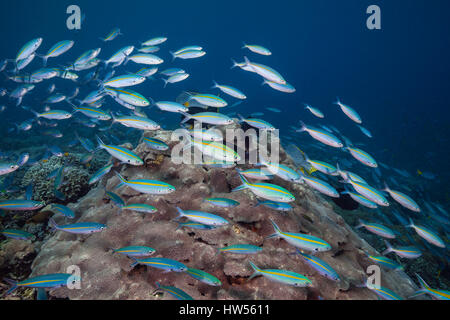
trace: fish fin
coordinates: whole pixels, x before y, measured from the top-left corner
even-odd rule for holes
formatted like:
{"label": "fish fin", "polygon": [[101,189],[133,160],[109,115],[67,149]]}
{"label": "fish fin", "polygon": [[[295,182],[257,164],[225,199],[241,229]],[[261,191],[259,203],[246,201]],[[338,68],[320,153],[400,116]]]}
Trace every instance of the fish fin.
{"label": "fish fin", "polygon": [[261,269],[256,266],[253,262],[249,261],[250,266],[251,266],[254,271],[254,273],[250,276],[249,280],[261,274]]}
{"label": "fish fin", "polygon": [[386,240],[384,241],[387,248],[387,249],[382,252],[382,255],[386,255],[391,252],[393,251],[393,249],[390,243]]}
{"label": "fish fin", "polygon": [[115,188],[116,189],[127,183],[127,181],[120,173],[116,172],[116,176],[119,178],[120,182]]}
{"label": "fish fin", "polygon": [[172,58],[172,62],[177,58],[174,52],[170,51],[168,52],[171,54]]}
{"label": "fish fin", "polygon": [[270,236],[265,237],[265,239],[269,239],[278,237],[280,235],[278,233],[274,233],[272,234],[268,235]]}
{"label": "fish fin", "polygon": [[232,65],[230,69],[232,69],[240,65],[233,59],[231,59],[233,65]]}
{"label": "fish fin", "polygon": [[17,282],[18,284],[18,282],[8,278],[3,278],[4,281],[13,286],[5,293],[4,293],[2,297],[4,297],[8,295],[17,289],[18,287]]}
{"label": "fish fin", "polygon": [[45,288],[38,288],[37,297],[36,295],[36,300],[48,300],[48,296],[45,290]]}
{"label": "fish fin", "polygon": [[407,298],[409,299],[422,295],[427,293],[427,291],[423,289],[419,289],[421,290],[418,290],[413,294]]}
{"label": "fish fin", "polygon": [[295,131],[297,132],[302,132],[306,131],[306,127],[307,128],[304,122],[300,120],[299,122],[301,126],[300,128]]}
{"label": "fish fin", "polygon": [[51,219],[50,217],[49,222],[50,227],[51,225],[52,230],[54,230],[58,229],[58,226],[52,217]]}
{"label": "fish fin", "polygon": [[184,118],[181,122],[181,124],[183,124],[190,120],[191,119],[191,115],[188,113],[181,111],[180,113],[185,116],[185,120]]}
{"label": "fish fin", "polygon": [[273,237],[275,235],[279,236],[281,234],[281,230],[280,229],[272,219],[269,219],[273,227],[275,232],[274,235],[270,235],[269,237]]}
{"label": "fish fin", "polygon": [[241,185],[231,190],[231,192],[235,192],[243,190],[249,188],[244,184]]}
{"label": "fish fin", "polygon": [[424,281],[420,275],[416,273],[416,276],[420,284],[421,288],[421,290],[426,290],[430,289],[429,285]]}
{"label": "fish fin", "polygon": [[175,219],[176,220],[178,220],[184,216],[184,212],[181,208],[177,207],[176,208],[179,214]]}
{"label": "fish fin", "polygon": [[98,135],[96,135],[96,138],[99,145],[99,148],[103,148],[101,147],[105,146],[104,142],[102,141]]}
{"label": "fish fin", "polygon": [[47,65],[48,60],[48,56],[46,56],[36,55],[41,58],[42,58],[43,62],[43,67],[46,67]]}
{"label": "fish fin", "polygon": [[182,228],[181,222],[177,222],[178,224],[177,228],[174,230],[176,231]]}
{"label": "fish fin", "polygon": [[133,268],[139,264],[139,262],[136,258],[132,257],[130,258],[133,259],[134,262],[129,266],[132,268]]}
{"label": "fish fin", "polygon": [[360,219],[359,220],[359,224],[354,228],[358,229],[364,227],[365,223],[364,220]]}
{"label": "fish fin", "polygon": [[391,191],[389,187],[386,182],[387,181],[383,181],[384,189],[383,187],[382,191],[389,193],[389,191]]}

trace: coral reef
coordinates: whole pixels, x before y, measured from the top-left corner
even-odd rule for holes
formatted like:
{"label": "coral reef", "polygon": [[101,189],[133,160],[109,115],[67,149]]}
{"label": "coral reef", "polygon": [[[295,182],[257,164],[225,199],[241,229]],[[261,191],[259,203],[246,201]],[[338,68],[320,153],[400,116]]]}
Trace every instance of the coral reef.
{"label": "coral reef", "polygon": [[47,161],[40,161],[29,168],[24,175],[21,182],[23,188],[31,183],[33,184],[33,199],[36,200],[41,201],[48,204],[57,200],[54,193],[54,179],[48,179],[49,174],[66,163],[66,167],[64,171],[64,181],[62,185],[59,189],[66,197],[66,202],[75,201],[88,192],[89,190],[88,182],[89,178],[89,171],[79,161],[80,156],[76,154],[70,154],[62,157],[53,156]]}
{"label": "coral reef", "polygon": [[[96,222],[106,224],[107,230],[83,237],[58,231],[44,243],[32,266],[34,276],[47,273],[64,272],[71,265],[80,267],[82,279],[82,290],[73,290],[62,288],[51,290],[54,297],[76,299],[171,299],[169,295],[156,296],[152,294],[156,288],[155,282],[180,288],[196,299],[319,299],[378,299],[369,289],[357,287],[367,278],[366,269],[372,263],[363,252],[378,253],[367,242],[358,236],[321,196],[302,185],[289,183],[275,178],[274,183],[286,188],[296,195],[293,211],[282,214],[262,206],[255,207],[257,200],[250,191],[230,193],[231,189],[241,184],[234,169],[217,169],[185,164],[177,165],[170,160],[170,152],[153,151],[141,142],[134,151],[141,157],[150,160],[142,167],[122,166],[120,173],[128,179],[148,179],[161,180],[174,185],[177,189],[174,193],[162,196],[152,196],[139,193],[127,187],[113,190],[128,203],[146,203],[156,207],[159,212],[146,215],[129,211],[121,211],[105,197],[105,188],[110,191],[120,182],[112,171],[94,188],[77,202],[68,206],[76,213],[76,222]],[[291,255],[296,249],[283,240],[264,238],[274,232],[268,218],[273,219],[284,231],[308,233],[320,237],[332,245],[333,251],[316,255],[332,265],[343,280],[335,283],[321,276],[297,255]],[[185,273],[166,273],[154,268],[142,266],[131,267],[132,260],[111,250],[131,245],[145,245],[156,249],[155,257],[163,257],[177,260],[192,268],[201,269],[219,278],[223,286],[215,287],[199,282]],[[211,230],[201,230],[184,227],[178,230],[176,206],[218,214],[229,221],[229,225]],[[260,277],[248,280],[252,272],[249,261],[263,268],[286,269],[306,275],[313,283],[312,288],[297,288],[279,284]],[[403,271],[382,271],[382,285],[406,298],[418,288]],[[218,248],[239,243],[247,243],[262,246],[264,250],[254,255],[239,255],[228,253],[218,253]],[[236,208],[218,208],[202,201],[206,197],[228,197],[240,202]],[[170,132],[161,131],[155,137],[170,144]],[[291,159],[282,151],[281,163],[292,165]],[[63,218],[57,217],[57,223],[63,223]]]}

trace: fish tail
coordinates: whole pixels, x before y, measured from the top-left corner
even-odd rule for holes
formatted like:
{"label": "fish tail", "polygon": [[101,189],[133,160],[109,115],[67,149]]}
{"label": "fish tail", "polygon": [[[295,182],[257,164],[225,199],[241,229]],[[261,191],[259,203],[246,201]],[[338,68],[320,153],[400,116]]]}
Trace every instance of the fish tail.
{"label": "fish tail", "polygon": [[237,169],[239,176],[243,184],[242,185],[237,187],[232,190],[232,192],[239,191],[247,188],[248,186],[248,182],[245,177],[241,174],[240,170]]}
{"label": "fish tail", "polygon": [[164,88],[166,88],[168,81],[168,79],[161,79],[164,83]]}
{"label": "fish tail", "polygon": [[430,288],[428,285],[419,274],[416,273],[416,276],[419,282],[421,287],[420,289],[422,290],[426,290]]}
{"label": "fish tail", "polygon": [[418,290],[413,294],[407,298],[409,299],[422,295],[427,293],[427,291],[422,289]]}
{"label": "fish tail", "polygon": [[43,62],[43,67],[46,67],[46,65],[47,67],[48,57],[44,55],[45,56],[36,55],[41,58],[42,58]]}
{"label": "fish tail", "polygon": [[336,97],[336,101],[333,102],[333,104],[338,105],[342,104],[341,103],[340,98],[338,97]]}
{"label": "fish tail", "polygon": [[389,186],[387,185],[386,181],[383,181],[384,187],[382,190],[382,191],[389,192],[390,190]]}
{"label": "fish tail", "polygon": [[364,227],[365,223],[364,220],[360,219],[359,220],[359,224],[354,228],[358,229]]}
{"label": "fish tail", "polygon": [[393,249],[390,243],[386,240],[384,241],[387,248],[386,250],[382,252],[382,255],[386,255],[391,252],[393,251]]}
{"label": "fish tail", "polygon": [[2,297],[4,297],[8,295],[17,289],[18,287],[17,282],[18,284],[18,282],[8,278],[3,278],[3,280],[12,286],[6,293],[4,293]]}
{"label": "fish tail", "polygon": [[275,232],[272,234],[266,237],[266,239],[270,238],[277,237],[280,235],[281,231],[280,229],[272,219],[270,219],[270,221],[273,227]]}
{"label": "fish tail", "polygon": [[100,148],[103,148],[105,145],[98,135],[96,135],[96,138]]}
{"label": "fish tail", "polygon": [[139,264],[139,262],[136,258],[132,257],[130,258],[132,258],[134,262],[129,266],[132,268],[133,268]]}
{"label": "fish tail", "polygon": [[58,225],[56,223],[53,218],[50,218],[49,223],[50,226],[51,224],[51,228],[54,230],[58,229]]}
{"label": "fish tail", "polygon": [[250,62],[251,63],[249,59],[245,56],[244,57],[245,65],[248,66],[250,66]]}
{"label": "fish tail", "polygon": [[45,288],[39,288],[37,294],[36,300],[48,300],[48,296],[45,290]]}
{"label": "fish tail", "polygon": [[127,183],[127,181],[120,173],[116,172],[116,176],[119,178],[120,182],[116,187],[117,188],[118,188]]}
{"label": "fish tail", "polygon": [[263,85],[270,83],[265,79],[263,79],[263,83],[262,81],[261,86],[265,86]]}
{"label": "fish tail", "polygon": [[183,124],[188,121],[190,121],[188,120],[192,117],[191,116],[189,113],[181,111],[180,113],[185,116],[185,119],[182,120],[181,124]]}
{"label": "fish tail", "polygon": [[75,110],[76,113],[78,110],[75,104],[74,104],[68,99],[64,100],[73,107],[72,108]]}
{"label": "fish tail", "polygon": [[179,220],[181,218],[185,215],[183,210],[181,208],[177,207],[176,208],[179,214],[175,219],[175,220]]}
{"label": "fish tail", "polygon": [[300,120],[299,122],[301,126],[300,129],[297,129],[296,132],[302,132],[306,131],[306,126],[304,122]]}
{"label": "fish tail", "polygon": [[212,85],[211,89],[214,89],[218,87],[218,83],[214,80],[213,81],[213,87]]}
{"label": "fish tail", "polygon": [[242,41],[243,45],[241,49],[245,49],[247,46],[247,45],[244,41],[243,43]]}
{"label": "fish tail", "polygon": [[232,65],[230,69],[232,69],[240,65],[233,59],[231,59],[233,65]]}
{"label": "fish tail", "polygon": [[37,112],[34,110],[30,108],[29,111],[33,113],[37,119],[38,117],[39,119],[39,115],[38,112]]}
{"label": "fish tail", "polygon": [[177,58],[174,52],[170,51],[168,52],[171,54],[172,58],[172,62]]}
{"label": "fish tail", "polygon": [[254,271],[254,273],[250,276],[249,280],[261,274],[261,269],[256,266],[253,262],[249,261],[250,266],[251,266]]}
{"label": "fish tail", "polygon": [[240,123],[244,122],[245,120],[245,119],[241,114],[237,114],[238,118],[240,119],[239,122]]}

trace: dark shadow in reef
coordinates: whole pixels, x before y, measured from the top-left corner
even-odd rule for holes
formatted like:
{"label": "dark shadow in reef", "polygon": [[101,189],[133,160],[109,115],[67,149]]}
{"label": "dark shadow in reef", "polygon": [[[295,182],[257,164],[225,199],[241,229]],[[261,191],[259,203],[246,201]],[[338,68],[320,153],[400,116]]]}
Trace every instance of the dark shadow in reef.
{"label": "dark shadow in reef", "polygon": [[346,190],[343,188],[338,188],[337,190],[340,194],[340,198],[331,198],[334,203],[342,209],[344,210],[351,211],[358,209],[359,205],[357,202],[352,199],[350,195],[346,194],[342,194],[340,193]]}

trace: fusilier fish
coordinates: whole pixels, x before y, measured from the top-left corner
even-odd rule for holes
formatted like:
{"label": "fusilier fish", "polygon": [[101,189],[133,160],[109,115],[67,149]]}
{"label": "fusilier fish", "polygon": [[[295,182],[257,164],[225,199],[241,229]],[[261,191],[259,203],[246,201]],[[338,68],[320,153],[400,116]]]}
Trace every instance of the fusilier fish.
{"label": "fusilier fish", "polygon": [[158,282],[156,282],[157,290],[160,290],[168,293],[178,300],[194,300],[192,297],[182,290],[178,288],[171,286],[164,286],[162,285]]}
{"label": "fusilier fish", "polygon": [[267,183],[259,183],[261,182],[254,183],[250,183],[245,177],[241,175],[240,171],[238,169],[239,176],[243,184],[231,191],[238,191],[243,190],[248,188],[257,196],[268,200],[282,202],[291,202],[295,201],[295,197],[289,191],[282,187],[273,184]]}
{"label": "fusilier fish", "polygon": [[435,231],[433,231],[428,228],[421,226],[415,225],[411,218],[410,220],[409,219],[410,223],[407,227],[412,228],[416,231],[418,235],[428,242],[436,246],[443,248],[447,247],[446,246],[444,242]]}
{"label": "fusilier fish", "polygon": [[146,144],[148,146],[153,149],[163,151],[165,151],[169,149],[169,146],[163,141],[159,139],[154,138],[144,137],[143,140]]}
{"label": "fusilier fish", "polygon": [[246,95],[239,90],[233,87],[226,85],[220,85],[216,82],[214,81],[213,80],[214,84],[212,88],[217,88],[219,89],[223,92],[235,98],[240,99],[242,100],[247,98]]}
{"label": "fusilier fish", "polygon": [[309,265],[317,271],[322,275],[331,280],[335,281],[339,281],[340,279],[339,275],[338,274],[329,264],[315,256],[304,253],[303,253],[298,249],[297,248],[297,252],[306,262]]}
{"label": "fusilier fish", "polygon": [[275,233],[274,233],[265,238],[276,238],[278,237],[283,239],[292,245],[298,248],[309,251],[314,252],[322,252],[331,250],[331,245],[321,239],[317,237],[305,234],[300,233],[296,233],[284,232],[276,225],[274,221],[270,219],[270,221],[274,229]]}
{"label": "fusilier fish", "polygon": [[172,259],[162,258],[145,258],[143,259],[134,259],[135,261],[131,266],[133,269],[136,265],[140,264],[164,270],[167,272],[183,272],[187,271],[188,268],[182,263]]}
{"label": "fusilier fish", "polygon": [[15,59],[16,63],[19,61],[27,58],[35,52],[41,45],[43,41],[43,38],[36,38],[26,43],[19,51]]}
{"label": "fusilier fish", "polygon": [[221,284],[222,284],[220,280],[214,276],[202,270],[190,268],[188,268],[186,272],[187,274],[196,279],[200,281],[209,285],[216,286],[221,286]]}
{"label": "fusilier fish", "polygon": [[267,80],[274,82],[278,84],[284,85],[287,83],[285,79],[278,72],[271,68],[267,66],[262,64],[254,63],[250,62],[247,57],[244,57],[246,67],[251,68],[254,72],[258,74]]}
{"label": "fusilier fish", "polygon": [[352,108],[342,103],[338,97],[337,100],[334,104],[338,105],[341,109],[350,119],[359,124],[363,123],[362,122],[361,118],[357,112]]}
{"label": "fusilier fish", "polygon": [[50,223],[53,229],[70,233],[77,234],[90,234],[100,232],[106,229],[106,225],[98,223],[92,222],[81,222],[73,224],[63,225],[57,225],[55,221],[51,218]]}
{"label": "fusilier fish", "polygon": [[154,249],[149,247],[143,246],[129,246],[118,249],[114,249],[113,252],[129,256],[130,257],[144,257],[149,256],[155,253],[157,251]]}
{"label": "fusilier fish", "polygon": [[272,55],[271,51],[266,48],[263,47],[259,45],[248,45],[244,43],[244,46],[241,48],[244,49],[246,48],[253,52],[258,54],[268,56]]}
{"label": "fusilier fish", "polygon": [[276,269],[261,269],[254,264],[250,260],[249,262],[254,271],[254,273],[250,276],[249,280],[257,276],[261,275],[273,281],[297,287],[308,287],[312,285],[312,282],[308,278],[303,275],[291,271]]}
{"label": "fusilier fish", "polygon": [[257,253],[262,251],[263,249],[264,248],[258,246],[247,244],[235,244],[237,245],[232,245],[218,249],[218,252],[230,253],[239,254],[257,254]]}
{"label": "fusilier fish", "polygon": [[143,165],[143,160],[137,155],[133,152],[125,148],[119,146],[109,145],[104,144],[101,139],[97,136],[97,140],[99,145],[99,148],[104,149],[113,157],[121,161],[122,163],[129,164],[137,166]]}
{"label": "fusilier fish", "polygon": [[323,143],[324,144],[337,148],[341,148],[344,146],[342,142],[335,136],[333,134],[320,129],[306,126],[303,122],[299,122],[301,123],[301,128],[296,131],[299,132],[303,132],[305,131],[310,134],[311,137]]}
{"label": "fusilier fish", "polygon": [[20,287],[35,288],[54,288],[67,286],[75,283],[81,281],[81,278],[75,275],[66,273],[59,273],[55,274],[47,274],[29,278],[23,281],[18,282],[8,279],[3,279],[7,282],[13,286],[5,293],[5,296],[8,295],[18,288]]}
{"label": "fusilier fish", "polygon": [[162,79],[164,83],[164,88],[166,87],[168,83],[172,83],[170,84],[177,83],[183,81],[189,77],[191,75],[187,73],[178,73],[176,74],[171,76],[167,79]]}
{"label": "fusilier fish", "polygon": [[180,215],[176,218],[179,219],[185,217],[192,221],[200,223],[205,225],[216,226],[222,226],[230,223],[225,219],[217,215],[205,212],[190,210],[183,210],[177,206],[177,210],[179,214]]}
{"label": "fusilier fish", "polygon": [[392,239],[396,238],[395,234],[392,230],[387,227],[377,223],[368,223],[361,219],[359,219],[359,225],[354,228],[358,229],[363,227],[368,231],[385,238]]}
{"label": "fusilier fish", "polygon": [[387,249],[381,254],[386,255],[392,252],[393,252],[399,256],[405,258],[410,259],[414,259],[419,258],[422,254],[422,252],[416,247],[412,246],[408,246],[396,247],[397,248],[392,247],[390,243],[386,241],[385,242]]}
{"label": "fusilier fish", "polygon": [[15,211],[32,211],[41,209],[44,205],[44,203],[36,201],[16,199],[17,200],[11,200],[1,201],[0,204],[0,210]]}
{"label": "fusilier fish", "polygon": [[391,197],[404,207],[408,209],[416,212],[420,212],[421,210],[419,206],[412,198],[405,194],[401,192],[390,189],[388,185],[385,182],[385,187],[382,191],[388,192]]}
{"label": "fusilier fish", "polygon": [[70,40],[64,40],[58,42],[48,50],[48,51],[45,55],[41,56],[40,56],[43,60],[43,64],[45,67],[49,58],[57,57],[63,54],[72,48],[74,44],[74,41]]}
{"label": "fusilier fish", "polygon": [[137,116],[124,116],[116,117],[112,115],[114,123],[115,122],[117,122],[127,127],[135,128],[136,129],[149,131],[153,131],[161,129],[160,125],[154,121],[148,118]]}
{"label": "fusilier fish", "polygon": [[440,290],[431,288],[420,276],[419,274],[416,274],[417,277],[420,285],[420,289],[413,294],[413,295],[408,298],[411,298],[416,297],[420,295],[427,294],[433,297],[434,299],[439,300],[450,300],[450,291],[444,290]]}
{"label": "fusilier fish", "polygon": [[120,183],[117,187],[124,185],[129,187],[141,193],[157,195],[158,194],[162,195],[171,193],[175,191],[175,187],[167,183],[161,181],[141,179],[131,180],[127,180],[117,173],[118,178],[120,179]]}

